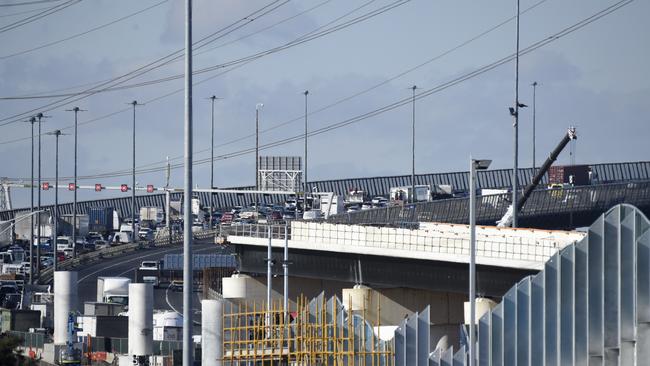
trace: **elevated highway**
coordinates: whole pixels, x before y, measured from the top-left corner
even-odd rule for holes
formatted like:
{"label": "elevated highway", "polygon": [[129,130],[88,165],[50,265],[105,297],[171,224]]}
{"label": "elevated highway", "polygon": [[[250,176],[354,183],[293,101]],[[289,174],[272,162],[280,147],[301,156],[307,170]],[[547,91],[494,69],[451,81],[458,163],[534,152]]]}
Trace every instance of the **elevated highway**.
{"label": "elevated highway", "polygon": [[[286,230],[291,263],[290,274],[298,276],[366,284],[375,287],[407,287],[438,291],[465,292],[468,280],[467,265],[469,258],[469,228],[465,225],[433,224],[414,229],[300,222],[295,221]],[[486,227],[479,227],[477,231],[477,255],[479,287],[484,294],[498,296],[524,276],[542,269],[545,261],[563,247],[583,238],[585,234],[574,232]],[[266,271],[266,252],[269,241],[267,225],[232,225],[226,232],[228,242],[236,246],[240,259],[242,271],[261,273]],[[271,231],[274,260],[280,264],[285,241],[285,226],[272,226]],[[281,274],[281,266],[275,266],[275,272]]]}
{"label": "elevated highway", "polygon": [[[560,223],[569,222],[569,227],[586,226],[597,217],[615,204],[626,203],[634,205],[647,213],[650,209],[645,201],[646,197],[640,186],[650,184],[650,161],[596,164],[589,165],[592,172],[592,186],[577,187],[574,192],[598,198],[598,204],[587,207],[578,206],[570,198],[563,205],[557,202],[552,205],[550,201],[534,201],[543,197],[542,193],[535,192],[521,214],[522,226],[548,228],[568,228]],[[391,187],[411,185],[411,175],[340,179],[309,182],[307,185],[320,192],[333,192],[339,195],[345,195],[350,188],[362,189],[368,197],[388,195]],[[209,193],[203,192],[197,194],[202,203],[207,204],[212,199],[216,208],[224,208],[247,205],[259,198],[261,203],[276,203],[286,200],[285,196],[271,196],[235,193]],[[419,215],[428,221],[453,222],[462,223],[468,216],[462,206],[468,206],[463,199],[437,201],[432,203],[434,215]],[[468,172],[463,172],[420,174],[416,175],[416,184],[424,184],[432,186],[448,185],[457,192],[468,192]],[[511,185],[511,169],[506,169],[481,171],[477,174],[477,189],[508,189]],[[122,217],[130,217],[131,197],[124,197],[78,202],[78,212],[84,214],[89,207],[114,207]],[[508,205],[508,197],[502,199],[490,198],[497,201],[495,209],[485,215],[478,211],[478,222],[491,225],[502,216]],[[136,196],[136,211],[142,206],[165,207],[165,194],[150,193]],[[518,181],[521,187],[527,185],[535,174],[532,168],[519,169]],[[7,220],[30,209],[25,208],[0,212],[0,220]],[[59,204],[60,214],[72,214],[72,203]],[[582,221],[572,222],[573,217],[565,213],[580,210],[589,216],[579,216]],[[629,189],[616,184],[640,184],[639,189]],[[172,200],[182,200],[182,193],[171,193]],[[607,193],[613,190],[627,190],[634,194]],[[541,180],[541,185],[546,185],[548,181],[546,176]],[[240,187],[236,189],[251,190],[254,187]],[[580,204],[584,206],[587,201],[582,200]],[[601,199],[608,194],[610,198]],[[47,210],[52,206],[43,206]]]}

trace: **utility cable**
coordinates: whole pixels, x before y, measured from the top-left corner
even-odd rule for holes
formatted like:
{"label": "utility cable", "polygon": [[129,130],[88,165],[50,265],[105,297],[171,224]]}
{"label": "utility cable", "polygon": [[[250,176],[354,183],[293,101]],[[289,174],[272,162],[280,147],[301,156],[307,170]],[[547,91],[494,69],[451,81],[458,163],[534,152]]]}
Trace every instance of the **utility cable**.
{"label": "utility cable", "polygon": [[[588,25],[630,4],[634,0],[622,0],[552,35],[534,43],[520,50],[519,55],[525,55],[583,28]],[[500,59],[434,87],[417,94],[415,99],[419,100],[435,94],[473,78],[514,60],[517,53],[513,53]],[[309,138],[362,121],[387,112],[408,104],[412,102],[412,97],[406,97],[389,104],[365,113],[313,130],[308,133]],[[261,145],[259,149],[263,150],[287,144],[296,141],[301,141],[305,138],[303,133]],[[113,178],[131,174],[130,170],[126,171],[111,172],[80,177],[79,179]],[[252,153],[256,148],[251,147],[226,154],[215,156],[215,160],[222,160]],[[137,170],[139,174],[164,171],[168,166],[163,166]],[[193,161],[195,165],[204,164],[210,162],[212,158],[206,158]],[[182,167],[183,163],[172,164],[171,169],[176,169]],[[69,179],[72,177],[63,177],[62,179]],[[16,178],[24,180],[28,178]]]}
{"label": "utility cable", "polygon": [[9,58],[25,54],[48,47],[68,41],[88,34],[98,30],[102,29],[130,18],[152,9],[161,5],[169,1],[170,0],[164,0],[135,12],[103,24],[73,35],[35,47],[21,51],[6,55],[0,56],[0,60]]}
{"label": "utility cable", "polygon": [[71,6],[81,2],[81,0],[71,0],[64,3],[56,5],[41,12],[6,25],[0,27],[0,33],[6,32],[41,19],[47,16],[63,10]]}

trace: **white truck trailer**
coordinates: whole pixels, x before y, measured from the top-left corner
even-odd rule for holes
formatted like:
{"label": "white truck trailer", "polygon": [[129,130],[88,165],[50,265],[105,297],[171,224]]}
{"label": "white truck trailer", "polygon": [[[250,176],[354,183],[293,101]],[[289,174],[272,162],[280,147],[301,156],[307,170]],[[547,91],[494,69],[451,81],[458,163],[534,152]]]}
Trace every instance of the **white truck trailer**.
{"label": "white truck trailer", "polygon": [[108,303],[119,303],[123,305],[128,305],[128,295],[129,297],[128,287],[131,282],[131,279],[124,277],[97,277],[97,302]]}

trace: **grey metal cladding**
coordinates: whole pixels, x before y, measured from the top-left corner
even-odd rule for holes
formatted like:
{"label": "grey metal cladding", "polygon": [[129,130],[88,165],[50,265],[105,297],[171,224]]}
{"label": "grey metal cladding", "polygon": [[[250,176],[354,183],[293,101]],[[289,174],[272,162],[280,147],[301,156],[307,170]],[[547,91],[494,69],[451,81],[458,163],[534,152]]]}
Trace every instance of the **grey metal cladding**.
{"label": "grey metal cladding", "polygon": [[[622,204],[611,208],[591,225],[585,238],[566,247],[549,259],[540,273],[522,280],[507,293],[499,304],[480,319],[478,327],[478,365],[650,365],[650,222],[642,212],[633,206]],[[458,351],[453,358],[455,364],[466,358]],[[451,349],[441,352],[443,365]]]}

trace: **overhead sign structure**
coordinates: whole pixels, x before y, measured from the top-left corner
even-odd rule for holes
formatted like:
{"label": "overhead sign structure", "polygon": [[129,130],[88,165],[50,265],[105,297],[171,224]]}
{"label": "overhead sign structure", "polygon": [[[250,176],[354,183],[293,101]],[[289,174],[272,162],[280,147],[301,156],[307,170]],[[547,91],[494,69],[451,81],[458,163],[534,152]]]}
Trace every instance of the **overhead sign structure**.
{"label": "overhead sign structure", "polygon": [[103,190],[105,188],[100,184],[95,184],[94,188],[96,192],[99,192]]}
{"label": "overhead sign structure", "polygon": [[76,190],[77,187],[76,186],[74,183],[69,183],[68,185],[68,189],[69,191],[73,191]]}
{"label": "overhead sign structure", "polygon": [[126,184],[121,184],[120,189],[121,192],[127,192],[129,189],[128,185]]}
{"label": "overhead sign structure", "polygon": [[43,182],[42,185],[42,190],[49,190],[49,182]]}
{"label": "overhead sign structure", "polygon": [[149,193],[153,193],[154,191],[154,186],[152,185],[147,185],[146,190]]}

